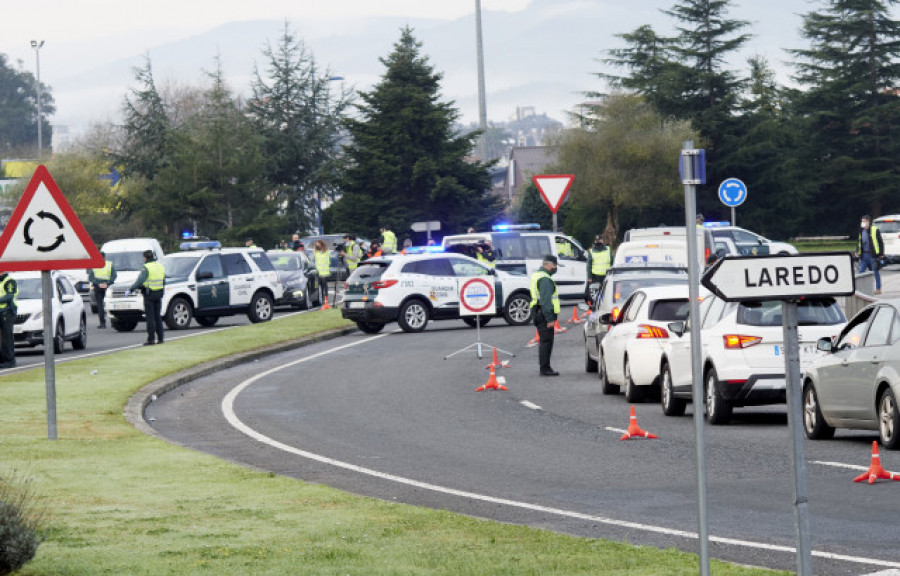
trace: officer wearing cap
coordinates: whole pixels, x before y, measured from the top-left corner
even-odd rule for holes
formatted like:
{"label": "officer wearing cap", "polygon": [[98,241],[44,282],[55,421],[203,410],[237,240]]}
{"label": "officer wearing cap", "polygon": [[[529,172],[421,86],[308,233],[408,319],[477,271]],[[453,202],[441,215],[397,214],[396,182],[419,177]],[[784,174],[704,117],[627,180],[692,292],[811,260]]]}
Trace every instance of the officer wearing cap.
{"label": "officer wearing cap", "polygon": [[134,283],[126,293],[126,295],[134,291],[141,290],[143,297],[148,338],[144,345],[162,344],[164,340],[164,331],[162,322],[161,305],[165,284],[165,271],[162,265],[157,261],[153,250],[146,250],[143,254],[145,262],[143,268]]}
{"label": "officer wearing cap", "polygon": [[532,275],[530,282],[531,303],[534,321],[539,337],[539,357],[540,375],[545,376],[559,376],[558,372],[551,367],[550,362],[554,340],[554,325],[560,312],[560,301],[557,287],[552,275],[557,271],[557,258],[553,255],[547,255],[543,258],[542,267]]}

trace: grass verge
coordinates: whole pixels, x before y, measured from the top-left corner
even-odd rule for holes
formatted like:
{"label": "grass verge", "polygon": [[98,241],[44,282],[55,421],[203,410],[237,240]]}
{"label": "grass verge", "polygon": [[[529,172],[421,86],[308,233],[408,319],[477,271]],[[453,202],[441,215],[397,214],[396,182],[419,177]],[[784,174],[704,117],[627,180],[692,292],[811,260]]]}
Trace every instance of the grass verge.
{"label": "grass verge", "polygon": [[[128,398],[145,384],[179,370],[226,355],[346,325],[337,310],[276,318],[274,322],[215,332],[165,344],[165,363],[159,362],[159,349],[141,348],[60,364],[56,368],[58,441],[47,440],[43,369],[0,377],[0,475],[12,469],[32,476],[46,509],[42,543],[34,560],[19,573],[25,575],[57,575],[337,574],[606,575],[669,575],[698,573],[696,556],[685,553],[562,535],[547,531],[484,521],[450,513],[360,497],[322,486],[249,469],[143,435],[126,422],[121,412]],[[718,575],[769,574],[773,573],[713,561],[713,572]]]}

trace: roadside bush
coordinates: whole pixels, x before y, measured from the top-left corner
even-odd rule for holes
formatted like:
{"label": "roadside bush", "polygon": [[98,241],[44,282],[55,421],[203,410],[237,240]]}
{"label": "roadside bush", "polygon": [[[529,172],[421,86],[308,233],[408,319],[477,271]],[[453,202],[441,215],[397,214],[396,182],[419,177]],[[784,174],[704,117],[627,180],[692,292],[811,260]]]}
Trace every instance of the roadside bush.
{"label": "roadside bush", "polygon": [[38,528],[42,513],[38,505],[36,495],[31,481],[15,474],[0,477],[0,576],[6,575],[18,570],[34,557],[40,542]]}

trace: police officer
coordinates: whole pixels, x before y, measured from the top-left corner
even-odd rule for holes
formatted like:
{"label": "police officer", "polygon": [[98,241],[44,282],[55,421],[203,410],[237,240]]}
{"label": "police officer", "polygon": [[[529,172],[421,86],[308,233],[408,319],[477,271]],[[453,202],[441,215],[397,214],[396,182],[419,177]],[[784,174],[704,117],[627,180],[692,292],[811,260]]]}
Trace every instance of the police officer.
{"label": "police officer", "polygon": [[557,258],[552,255],[547,255],[543,258],[542,267],[531,276],[530,283],[531,303],[534,321],[539,337],[539,363],[541,376],[559,376],[558,372],[553,369],[550,364],[554,340],[554,325],[560,312],[560,301],[556,284],[552,277],[557,269]]}
{"label": "police officer", "polygon": [[857,255],[859,259],[858,270],[859,275],[868,269],[873,272],[875,279],[875,287],[874,294],[879,296],[882,292],[881,287],[880,267],[879,262],[884,253],[884,242],[880,230],[875,226],[871,224],[871,218],[868,214],[861,217],[860,233],[858,238]]}
{"label": "police officer", "polygon": [[16,281],[9,276],[7,272],[2,272],[0,276],[0,368],[11,368],[16,366],[15,356],[14,329],[17,311],[17,296],[18,290]]}
{"label": "police officer", "polygon": [[390,229],[390,225],[386,224],[381,228],[381,250],[385,255],[389,255],[397,251],[397,237]]}
{"label": "police officer", "polygon": [[251,236],[245,239],[245,247],[250,248],[257,248]]}
{"label": "police officer", "polygon": [[104,267],[87,270],[88,279],[92,286],[93,299],[96,305],[99,322],[98,328],[102,329],[106,329],[105,296],[107,287],[115,282],[117,275],[115,268],[111,260],[107,259],[104,252],[99,252],[104,258]]}
{"label": "police officer", "polygon": [[328,284],[331,277],[331,253],[324,240],[319,239],[315,242],[313,251],[314,255],[314,263],[318,273],[320,287],[322,288],[325,300],[327,301],[328,293]]}
{"label": "police officer", "polygon": [[590,279],[591,283],[601,283],[611,265],[612,257],[610,248],[604,244],[600,236],[597,234],[589,251],[590,261]]}
{"label": "police officer", "polygon": [[134,291],[141,290],[143,295],[148,338],[144,345],[162,344],[164,340],[164,330],[162,320],[161,304],[164,292],[165,282],[165,271],[163,267],[157,260],[152,250],[146,250],[143,254],[145,262],[141,271],[131,288],[127,291],[126,295]]}
{"label": "police officer", "polygon": [[355,237],[351,234],[344,234],[345,258],[349,272],[353,272],[357,267],[363,255],[360,245],[355,241]]}
{"label": "police officer", "polygon": [[488,238],[476,244],[476,259],[480,261],[491,268],[495,268],[496,255],[492,245],[491,240]]}

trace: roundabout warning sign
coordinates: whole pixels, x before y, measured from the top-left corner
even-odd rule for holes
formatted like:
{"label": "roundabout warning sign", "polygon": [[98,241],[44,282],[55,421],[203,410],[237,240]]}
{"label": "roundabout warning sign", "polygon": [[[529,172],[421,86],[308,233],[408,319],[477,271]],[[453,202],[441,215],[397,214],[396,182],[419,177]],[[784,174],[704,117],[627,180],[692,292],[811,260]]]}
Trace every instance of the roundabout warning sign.
{"label": "roundabout warning sign", "polygon": [[475,277],[464,281],[461,285],[459,294],[460,300],[460,316],[475,315],[493,312],[495,298],[494,287],[492,283],[485,279],[480,277]]}

